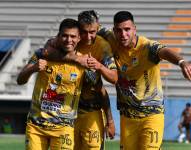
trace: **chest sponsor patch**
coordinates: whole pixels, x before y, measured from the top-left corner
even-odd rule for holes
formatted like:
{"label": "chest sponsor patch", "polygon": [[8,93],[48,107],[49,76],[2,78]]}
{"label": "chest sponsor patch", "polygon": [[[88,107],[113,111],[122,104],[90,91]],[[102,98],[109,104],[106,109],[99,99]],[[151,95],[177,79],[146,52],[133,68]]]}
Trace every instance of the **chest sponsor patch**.
{"label": "chest sponsor patch", "polygon": [[51,102],[49,101],[43,100],[41,104],[41,110],[46,111],[56,111],[61,109],[61,104],[55,102]]}

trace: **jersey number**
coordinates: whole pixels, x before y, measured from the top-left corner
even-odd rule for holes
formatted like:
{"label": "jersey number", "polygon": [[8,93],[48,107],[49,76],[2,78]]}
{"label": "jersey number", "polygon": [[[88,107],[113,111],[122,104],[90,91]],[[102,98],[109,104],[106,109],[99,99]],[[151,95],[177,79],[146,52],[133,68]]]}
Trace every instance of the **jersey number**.
{"label": "jersey number", "polygon": [[150,137],[150,142],[153,143],[153,142],[158,143],[158,132],[156,131],[149,131],[150,136],[151,138]]}

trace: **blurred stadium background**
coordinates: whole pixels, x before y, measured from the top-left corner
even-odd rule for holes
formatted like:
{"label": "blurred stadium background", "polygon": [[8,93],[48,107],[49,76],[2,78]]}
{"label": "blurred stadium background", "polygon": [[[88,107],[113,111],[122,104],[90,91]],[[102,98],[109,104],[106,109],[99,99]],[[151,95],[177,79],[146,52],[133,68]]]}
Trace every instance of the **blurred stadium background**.
{"label": "blurred stadium background", "polygon": [[[4,133],[3,127],[5,123],[5,120],[8,120],[12,127],[12,134],[24,134],[25,128],[26,117],[30,104],[35,76],[30,79],[29,83],[23,86],[18,86],[16,83],[16,78],[21,68],[25,65],[32,54],[36,49],[43,46],[48,38],[55,36],[58,30],[58,26],[62,19],[70,17],[76,19],[79,12],[92,9],[96,10],[100,15],[100,22],[103,27],[112,28],[113,14],[120,10],[126,10],[130,11],[134,14],[139,36],[140,35],[144,35],[151,39],[160,41],[177,52],[184,56],[185,60],[191,60],[191,0],[106,0],[104,1],[98,0],[29,0],[0,0],[0,133]],[[168,63],[165,61],[161,61],[161,72],[163,84],[166,111],[165,112],[165,129],[164,140],[176,140],[178,136],[178,131],[177,127],[181,113],[186,103],[191,101],[191,83],[185,80],[178,67]],[[110,94],[112,109],[117,129],[117,138],[119,138],[119,115],[116,109],[116,93],[115,88],[110,84],[104,81],[104,84]]]}

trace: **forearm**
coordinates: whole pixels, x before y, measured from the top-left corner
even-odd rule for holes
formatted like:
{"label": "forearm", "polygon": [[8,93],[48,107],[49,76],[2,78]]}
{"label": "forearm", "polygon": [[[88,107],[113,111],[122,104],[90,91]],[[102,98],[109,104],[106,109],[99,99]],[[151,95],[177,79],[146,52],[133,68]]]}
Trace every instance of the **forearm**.
{"label": "forearm", "polygon": [[102,101],[102,107],[105,113],[106,117],[107,123],[112,120],[113,120],[112,114],[110,106],[110,103],[109,96],[106,90],[104,90],[106,89],[102,87],[101,89]]}
{"label": "forearm", "polygon": [[75,53],[77,52],[65,53],[64,53],[57,49],[51,48],[53,47],[48,47],[48,48],[43,50],[42,53],[42,57],[47,60],[51,61],[62,62],[75,62],[83,66],[84,62],[83,64],[84,58],[81,56],[79,56]]}
{"label": "forearm", "polygon": [[100,74],[101,73],[105,80],[113,84],[115,84],[116,83],[118,79],[117,70],[112,70],[107,68],[103,65],[102,64],[99,70]]}
{"label": "forearm", "polygon": [[111,120],[113,120],[112,114],[111,111],[110,104],[109,100],[104,100],[103,98],[103,109],[105,113],[106,117],[107,123]]}
{"label": "forearm", "polygon": [[113,119],[110,107],[109,108],[103,107],[104,113],[105,111],[106,119],[106,123],[108,124],[112,122],[113,120]]}
{"label": "forearm", "polygon": [[160,49],[158,54],[160,58],[168,61],[176,65],[178,65],[179,61],[184,59],[183,58],[182,56],[181,56],[177,53],[167,48],[162,48],[161,51]]}
{"label": "forearm", "polygon": [[108,138],[113,139],[115,135],[115,126],[111,111],[109,100],[109,97],[108,99],[107,97],[108,101],[105,101],[105,107],[103,104],[104,113],[105,111],[106,120],[106,124],[105,128],[106,138],[110,137]]}
{"label": "forearm", "polygon": [[81,64],[81,60],[79,55],[79,58],[76,54],[76,51],[75,51],[71,53],[64,52],[66,51],[62,49],[61,45],[60,45],[57,37],[54,38],[50,39],[49,39],[45,45],[44,48],[41,53],[43,58],[50,61],[63,62],[75,62]]}
{"label": "forearm", "polygon": [[50,61],[62,62],[65,61],[66,54],[62,53],[57,49],[51,47],[47,47],[47,48],[42,50],[41,52],[42,56],[42,58],[47,60]]}
{"label": "forearm", "polygon": [[22,85],[28,82],[28,81],[30,77],[35,71],[33,67],[31,66],[32,67],[27,67],[23,68],[23,69],[19,74],[17,78],[17,84]]}

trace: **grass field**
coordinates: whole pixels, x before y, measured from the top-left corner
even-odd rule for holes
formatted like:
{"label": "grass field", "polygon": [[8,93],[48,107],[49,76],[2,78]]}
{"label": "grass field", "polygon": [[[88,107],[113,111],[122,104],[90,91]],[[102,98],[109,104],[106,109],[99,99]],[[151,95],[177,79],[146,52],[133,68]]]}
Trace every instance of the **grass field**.
{"label": "grass field", "polygon": [[[0,135],[0,150],[24,150],[24,136],[22,135]],[[163,150],[191,150],[191,144],[178,143],[174,142],[163,142],[162,149]],[[119,141],[113,140],[111,141],[106,141],[105,150],[119,150]]]}

